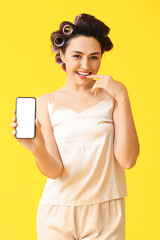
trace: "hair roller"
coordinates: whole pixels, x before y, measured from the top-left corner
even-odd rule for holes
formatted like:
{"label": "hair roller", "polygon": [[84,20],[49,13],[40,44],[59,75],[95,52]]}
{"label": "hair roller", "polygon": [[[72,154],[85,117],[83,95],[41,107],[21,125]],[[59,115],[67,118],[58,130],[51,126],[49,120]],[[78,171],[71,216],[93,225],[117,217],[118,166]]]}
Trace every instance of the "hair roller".
{"label": "hair roller", "polygon": [[55,46],[61,47],[62,45],[63,47],[64,42],[65,42],[63,37],[59,35],[60,36],[55,37],[53,42]]}
{"label": "hair roller", "polygon": [[63,63],[63,62],[60,56],[57,55],[55,58],[55,60],[58,65],[62,65]]}
{"label": "hair roller", "polygon": [[53,45],[52,44],[52,48],[55,53],[59,53],[59,49]]}
{"label": "hair roller", "polygon": [[67,24],[63,26],[62,31],[65,35],[70,35],[73,31],[73,29],[71,25]]}
{"label": "hair roller", "polygon": [[78,24],[77,23],[82,15],[83,14],[80,14],[76,16],[74,20],[74,24]]}
{"label": "hair roller", "polygon": [[60,33],[62,34],[69,35],[71,31],[72,32],[73,32],[75,28],[74,24],[68,21],[64,21],[60,24],[59,29]]}

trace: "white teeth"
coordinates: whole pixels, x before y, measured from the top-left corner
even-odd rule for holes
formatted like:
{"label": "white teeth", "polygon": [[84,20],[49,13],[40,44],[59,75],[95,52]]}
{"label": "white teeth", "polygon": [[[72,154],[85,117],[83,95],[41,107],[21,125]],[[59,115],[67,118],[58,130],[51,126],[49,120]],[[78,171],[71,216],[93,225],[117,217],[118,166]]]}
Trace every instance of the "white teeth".
{"label": "white teeth", "polygon": [[81,75],[85,75],[85,76],[90,74],[88,73],[76,72]]}

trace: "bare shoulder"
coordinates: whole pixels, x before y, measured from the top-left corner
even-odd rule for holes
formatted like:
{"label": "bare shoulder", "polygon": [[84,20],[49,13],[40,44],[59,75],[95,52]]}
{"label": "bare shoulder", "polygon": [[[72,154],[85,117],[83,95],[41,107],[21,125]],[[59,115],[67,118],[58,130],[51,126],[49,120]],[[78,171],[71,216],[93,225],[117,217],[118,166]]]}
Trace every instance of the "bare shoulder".
{"label": "bare shoulder", "polygon": [[37,104],[42,104],[43,103],[44,104],[46,98],[46,94],[43,94],[41,95],[36,98]]}
{"label": "bare shoulder", "polygon": [[57,96],[65,93],[66,92],[62,89],[64,88],[59,88],[61,89],[58,89],[54,91],[50,92],[46,94],[47,96],[48,94],[49,98],[53,98],[53,99],[57,97]]}
{"label": "bare shoulder", "polygon": [[37,100],[37,102],[41,102],[41,103],[45,101],[47,98],[47,94],[43,94],[41,95],[36,98]]}
{"label": "bare shoulder", "polygon": [[43,94],[41,95],[36,98],[37,108],[36,107],[37,111],[37,115],[38,119],[40,116],[41,118],[43,114],[42,113],[47,110],[47,94]]}
{"label": "bare shoulder", "polygon": [[48,97],[50,99],[48,100],[53,99],[54,99],[56,95],[55,92],[57,91],[53,91],[53,92],[43,94],[37,97],[37,107],[40,106],[41,106],[41,109],[38,109],[43,112],[43,111],[47,110]]}
{"label": "bare shoulder", "polygon": [[45,95],[47,95],[46,98],[49,98],[49,102],[56,104],[61,104],[63,105],[64,103],[68,103],[70,98],[70,97],[64,89],[63,91],[63,87],[55,91],[51,92],[47,94]]}

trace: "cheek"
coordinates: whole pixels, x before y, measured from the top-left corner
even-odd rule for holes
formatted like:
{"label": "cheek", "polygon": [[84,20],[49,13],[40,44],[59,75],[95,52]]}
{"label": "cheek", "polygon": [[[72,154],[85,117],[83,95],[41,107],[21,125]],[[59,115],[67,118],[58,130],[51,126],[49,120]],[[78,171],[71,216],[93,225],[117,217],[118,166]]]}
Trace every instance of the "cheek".
{"label": "cheek", "polygon": [[67,64],[69,68],[74,70],[75,69],[79,66],[78,61],[76,61],[72,59],[68,59],[67,63],[66,61],[66,66]]}
{"label": "cheek", "polygon": [[101,62],[100,61],[98,62],[99,61],[95,62],[92,64],[92,67],[96,70],[98,70],[100,66]]}

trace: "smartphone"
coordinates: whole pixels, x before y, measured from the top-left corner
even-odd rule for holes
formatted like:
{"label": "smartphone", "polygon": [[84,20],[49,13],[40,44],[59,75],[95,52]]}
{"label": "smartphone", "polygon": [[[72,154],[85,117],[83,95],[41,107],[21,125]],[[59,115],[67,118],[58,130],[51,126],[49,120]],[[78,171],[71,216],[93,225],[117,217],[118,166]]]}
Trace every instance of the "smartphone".
{"label": "smartphone", "polygon": [[36,115],[36,98],[32,97],[17,97],[16,100],[16,121],[18,125],[16,128],[17,133],[16,134],[16,138],[19,138],[32,139],[36,137]]}

